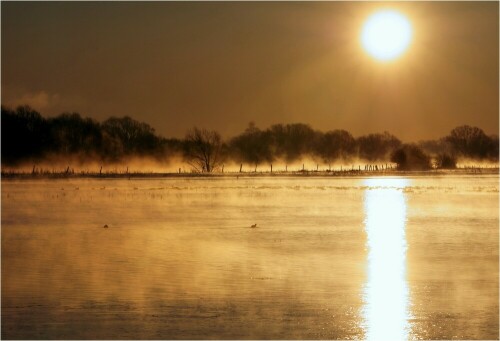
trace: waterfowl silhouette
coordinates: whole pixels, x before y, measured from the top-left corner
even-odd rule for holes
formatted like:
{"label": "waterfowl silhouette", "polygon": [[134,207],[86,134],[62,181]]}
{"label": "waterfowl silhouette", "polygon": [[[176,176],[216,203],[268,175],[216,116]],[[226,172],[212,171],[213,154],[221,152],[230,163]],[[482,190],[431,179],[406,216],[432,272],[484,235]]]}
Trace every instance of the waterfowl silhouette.
{"label": "waterfowl silhouette", "polygon": [[257,224],[253,224],[252,226],[251,224],[251,228],[256,228],[257,226]]}

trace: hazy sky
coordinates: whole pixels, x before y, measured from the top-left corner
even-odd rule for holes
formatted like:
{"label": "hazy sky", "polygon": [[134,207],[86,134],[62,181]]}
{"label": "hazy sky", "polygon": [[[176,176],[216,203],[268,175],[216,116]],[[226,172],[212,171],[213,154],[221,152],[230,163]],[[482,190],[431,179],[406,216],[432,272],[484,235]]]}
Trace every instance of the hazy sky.
{"label": "hazy sky", "polygon": [[[1,2],[1,64],[2,105],[28,104],[47,116],[71,110],[101,120],[111,116],[128,116],[150,123],[161,135],[181,137],[193,125],[216,129],[226,137],[241,133],[251,120],[263,129],[274,123],[303,122],[323,131],[343,128],[357,135],[387,130],[407,142],[443,136],[459,124],[477,125],[489,133],[498,134],[499,116],[499,2],[407,2],[403,3],[345,2],[91,2]],[[390,63],[381,63],[369,56],[361,47],[360,34],[363,23],[372,12],[384,8],[398,9],[412,22],[413,37],[410,47],[400,58]]]}

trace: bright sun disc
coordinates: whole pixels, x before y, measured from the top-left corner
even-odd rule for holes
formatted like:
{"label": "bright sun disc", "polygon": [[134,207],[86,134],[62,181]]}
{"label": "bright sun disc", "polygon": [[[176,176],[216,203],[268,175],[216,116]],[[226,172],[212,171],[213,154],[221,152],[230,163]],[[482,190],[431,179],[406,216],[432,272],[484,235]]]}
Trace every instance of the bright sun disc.
{"label": "bright sun disc", "polygon": [[362,45],[367,52],[376,59],[383,61],[389,61],[394,59],[402,54],[406,50],[410,43],[412,34],[411,24],[405,16],[398,12],[393,10],[383,10],[377,12],[370,16],[364,25],[362,30],[361,39]]}

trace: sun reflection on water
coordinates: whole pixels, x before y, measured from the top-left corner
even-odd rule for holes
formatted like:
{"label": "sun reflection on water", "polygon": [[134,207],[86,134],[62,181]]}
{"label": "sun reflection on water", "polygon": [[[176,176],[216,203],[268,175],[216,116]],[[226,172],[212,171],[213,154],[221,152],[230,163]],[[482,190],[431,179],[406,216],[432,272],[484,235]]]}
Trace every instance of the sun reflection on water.
{"label": "sun reflection on water", "polygon": [[369,179],[364,182],[368,188],[365,193],[365,228],[367,235],[368,261],[367,274],[367,281],[364,288],[364,318],[365,338],[369,340],[404,340],[409,338],[409,291],[406,279],[406,237],[405,233],[406,213],[406,202],[403,190],[410,182],[405,179]]}

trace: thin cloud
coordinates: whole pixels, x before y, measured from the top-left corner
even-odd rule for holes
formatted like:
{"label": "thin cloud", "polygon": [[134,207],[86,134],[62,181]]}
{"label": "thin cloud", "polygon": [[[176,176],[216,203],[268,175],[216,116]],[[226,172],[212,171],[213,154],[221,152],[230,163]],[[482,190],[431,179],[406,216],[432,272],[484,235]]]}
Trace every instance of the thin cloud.
{"label": "thin cloud", "polygon": [[14,106],[23,105],[27,105],[37,110],[42,110],[50,108],[56,106],[60,103],[60,96],[57,94],[50,94],[45,91],[39,91],[32,93],[26,93],[12,100],[8,101],[8,105]]}

